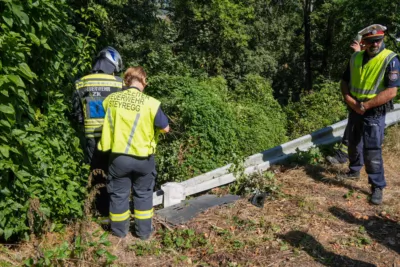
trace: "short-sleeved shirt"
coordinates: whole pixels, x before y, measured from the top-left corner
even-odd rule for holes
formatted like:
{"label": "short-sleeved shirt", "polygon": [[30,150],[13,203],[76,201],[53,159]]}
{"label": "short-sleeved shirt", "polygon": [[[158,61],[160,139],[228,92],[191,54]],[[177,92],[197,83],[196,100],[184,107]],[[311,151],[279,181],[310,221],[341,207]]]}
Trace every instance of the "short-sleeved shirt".
{"label": "short-sleeved shirt", "polygon": [[164,112],[162,111],[161,106],[158,109],[158,110],[155,117],[154,124],[157,128],[162,129],[166,128],[169,124],[168,119]]}
{"label": "short-sleeved shirt", "polygon": [[[164,129],[165,128],[169,125],[169,122],[167,117],[163,111],[162,112],[161,106],[160,106],[157,111],[154,121],[154,126],[160,129]],[[125,90],[133,88],[139,91],[140,91],[139,88],[135,87],[124,87],[123,90]]]}
{"label": "short-sleeved shirt", "polygon": [[[385,70],[384,83],[385,88],[400,87],[400,62],[399,57],[397,54],[389,63]],[[342,76],[342,80],[348,83],[350,82],[350,61],[347,65],[346,71],[344,72]],[[370,59],[367,52],[365,52],[363,56],[363,67]]]}

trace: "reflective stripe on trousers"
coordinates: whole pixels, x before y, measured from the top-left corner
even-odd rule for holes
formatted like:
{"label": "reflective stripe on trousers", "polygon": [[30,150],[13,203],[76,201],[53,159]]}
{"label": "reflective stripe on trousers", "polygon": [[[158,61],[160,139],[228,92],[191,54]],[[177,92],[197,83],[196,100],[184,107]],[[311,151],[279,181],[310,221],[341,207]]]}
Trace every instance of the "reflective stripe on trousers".
{"label": "reflective stripe on trousers", "polygon": [[143,210],[145,211],[136,210],[135,208],[134,213],[134,218],[139,220],[143,220],[152,218],[154,213],[154,209],[153,208],[149,210]]}
{"label": "reflective stripe on trousers", "polygon": [[339,149],[340,149],[341,152],[345,154],[348,154],[348,147],[342,143]]}
{"label": "reflective stripe on trousers", "polygon": [[85,135],[88,139],[89,138],[101,137],[103,122],[104,124],[104,119],[85,119],[84,126],[85,131]]}
{"label": "reflective stripe on trousers", "polygon": [[119,222],[124,221],[128,219],[129,219],[130,215],[130,211],[129,210],[125,212],[119,214],[110,212],[110,220],[114,222]]}
{"label": "reflective stripe on trousers", "polygon": [[112,154],[110,159],[109,176],[107,186],[110,198],[110,211],[111,229],[114,235],[121,237],[126,236],[129,230],[129,219],[130,215],[129,204],[129,199],[132,188],[134,206],[135,228],[136,235],[140,237],[145,237],[151,234],[152,230],[153,204],[153,190],[155,182],[156,173],[155,168],[154,156],[150,156],[142,159],[125,155],[120,155]]}

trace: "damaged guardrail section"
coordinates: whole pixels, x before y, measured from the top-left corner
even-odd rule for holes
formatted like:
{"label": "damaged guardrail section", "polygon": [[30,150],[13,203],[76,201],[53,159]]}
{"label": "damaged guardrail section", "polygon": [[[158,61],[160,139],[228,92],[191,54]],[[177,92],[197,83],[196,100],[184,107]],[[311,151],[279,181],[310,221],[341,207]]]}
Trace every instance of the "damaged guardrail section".
{"label": "damaged guardrail section", "polygon": [[[291,141],[259,153],[248,157],[244,163],[245,169],[244,174],[250,174],[257,172],[261,172],[267,170],[271,165],[283,162],[289,157],[295,153],[297,149],[302,151],[306,151],[314,146],[333,143],[339,141],[342,137],[347,124],[347,119]],[[191,195],[233,182],[236,178],[233,174],[229,172],[232,163],[225,166],[198,176],[180,183],[167,183],[161,186],[161,190],[153,193],[153,205],[164,204],[165,207],[176,204],[185,199],[185,197]],[[386,127],[394,124],[400,121],[400,104],[396,104],[394,110],[386,115]]]}

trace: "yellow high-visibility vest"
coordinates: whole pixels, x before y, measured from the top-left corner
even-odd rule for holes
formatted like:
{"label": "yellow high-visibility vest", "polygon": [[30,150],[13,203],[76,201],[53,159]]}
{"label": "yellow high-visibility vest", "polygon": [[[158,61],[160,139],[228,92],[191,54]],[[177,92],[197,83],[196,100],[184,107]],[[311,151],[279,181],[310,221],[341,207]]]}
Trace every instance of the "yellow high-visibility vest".
{"label": "yellow high-visibility vest", "polygon": [[159,132],[154,125],[154,121],[161,102],[141,92],[135,88],[131,88],[123,91],[112,94],[104,100],[103,105],[106,112],[101,139],[98,145],[99,150],[106,151],[110,150],[114,153],[145,157],[155,153]]}
{"label": "yellow high-visibility vest", "polygon": [[361,102],[374,98],[377,94],[385,89],[384,82],[384,76],[386,68],[391,60],[397,55],[390,50],[384,49],[378,54],[373,58],[367,62],[364,66],[362,64],[365,51],[357,52],[352,55],[350,62],[350,94],[356,99]]}
{"label": "yellow high-visibility vest", "polygon": [[85,136],[89,138],[101,137],[102,128],[105,113],[103,107],[103,102],[106,97],[112,93],[121,91],[123,84],[123,80],[119,77],[107,74],[99,73],[97,74],[91,74],[83,77],[75,82],[75,86],[80,98],[83,110],[84,120]]}

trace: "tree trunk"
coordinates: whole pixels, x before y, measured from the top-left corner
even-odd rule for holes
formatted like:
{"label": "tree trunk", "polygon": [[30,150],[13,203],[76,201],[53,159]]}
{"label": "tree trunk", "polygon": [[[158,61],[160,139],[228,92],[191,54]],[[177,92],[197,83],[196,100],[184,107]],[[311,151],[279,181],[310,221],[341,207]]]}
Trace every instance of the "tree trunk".
{"label": "tree trunk", "polygon": [[304,76],[305,90],[307,91],[311,91],[312,87],[312,83],[311,62],[311,39],[310,18],[310,14],[312,10],[312,0],[303,0],[304,23],[305,34],[304,35],[304,53],[305,61]]}

